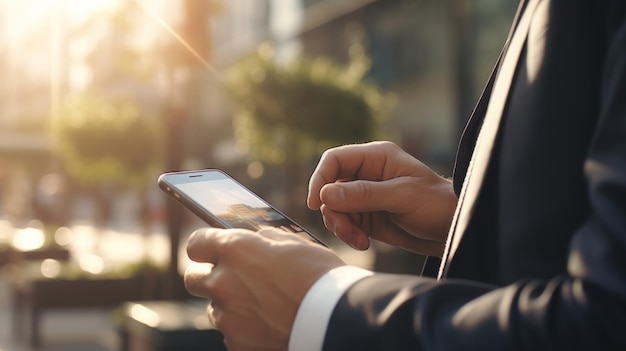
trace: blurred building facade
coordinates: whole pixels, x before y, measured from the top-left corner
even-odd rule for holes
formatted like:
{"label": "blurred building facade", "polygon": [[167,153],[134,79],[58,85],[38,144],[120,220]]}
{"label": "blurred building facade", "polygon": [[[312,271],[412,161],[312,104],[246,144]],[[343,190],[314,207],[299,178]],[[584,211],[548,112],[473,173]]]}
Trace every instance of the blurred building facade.
{"label": "blurred building facade", "polygon": [[[15,207],[27,207],[38,180],[44,174],[58,171],[60,166],[51,153],[54,143],[49,134],[49,126],[68,95],[87,90],[96,90],[105,96],[130,96],[159,120],[172,134],[166,144],[163,169],[221,166],[245,170],[246,156],[237,152],[232,141],[231,106],[222,84],[225,72],[234,61],[258,49],[263,42],[272,42],[278,60],[286,61],[299,55],[311,57],[323,56],[344,64],[355,51],[363,51],[371,60],[369,78],[397,97],[397,104],[386,126],[387,135],[417,157],[438,167],[443,175],[450,172],[458,135],[502,46],[515,10],[516,1],[478,0],[471,2],[460,0],[204,0],[169,1],[165,0],[124,1],[120,0],[70,0],[56,1],[28,0],[0,2],[0,108],[0,196],[3,200],[0,215],[19,212]],[[263,183],[267,189],[282,185],[271,179]],[[33,215],[23,211],[21,216]]]}
{"label": "blurred building facade", "polygon": [[[264,1],[238,0],[219,2],[218,11],[211,17],[212,63],[220,71],[225,71],[233,61],[257,49],[261,43],[270,41],[276,51],[276,59],[287,61],[294,56],[327,57],[339,63],[347,63],[351,50],[364,50],[371,60],[370,78],[397,96],[397,105],[387,125],[389,138],[401,144],[416,156],[441,166],[441,172],[449,172],[456,148],[457,139],[505,40],[517,3],[513,0],[502,1],[482,0],[471,2],[455,0],[438,1],[434,0],[268,0]],[[206,109],[198,108],[201,122],[191,124],[195,126],[207,123],[215,134],[215,127],[228,124],[229,105],[213,75],[208,74],[203,81],[206,86],[201,101]],[[225,148],[216,147],[217,152],[214,156],[220,163],[237,158],[235,154],[224,152]],[[200,133],[200,129],[192,127],[194,133]],[[220,139],[219,135],[208,139]]]}
{"label": "blurred building facade", "polygon": [[457,138],[475,102],[503,44],[516,7],[516,1],[459,1],[409,0],[377,1],[357,0],[341,2],[346,4],[343,8],[334,1],[303,1],[308,4],[305,16],[326,18],[325,22],[311,19],[311,24],[303,29],[301,37],[306,55],[327,55],[339,60],[346,60],[352,48],[362,46],[373,62],[369,76],[387,90],[397,94],[398,104],[388,126],[389,137],[401,144],[410,152],[428,162],[440,165],[442,173],[449,172],[456,148]]}
{"label": "blurred building facade", "polygon": [[[211,12],[202,17],[208,22],[192,29],[196,33],[204,32],[210,52],[202,53],[218,71],[223,71],[234,60],[256,49],[260,43],[269,40],[286,56],[300,54],[311,56],[324,55],[345,62],[351,48],[361,44],[372,60],[370,77],[398,95],[399,103],[390,127],[392,137],[410,139],[424,147],[427,155],[451,156],[463,116],[467,116],[503,41],[514,10],[515,1],[478,0],[470,3],[456,0],[388,0],[384,1],[364,0],[241,0],[223,1],[213,0],[201,9]],[[90,7],[78,1],[43,2],[34,6],[36,1],[2,2],[0,8],[3,53],[0,57],[0,68],[4,78],[0,84],[0,125],[7,129],[37,129],[37,125],[45,124],[66,95],[96,85],[104,85],[120,94],[135,95],[147,105],[157,109],[162,100],[181,94],[178,85],[189,72],[173,69],[164,57],[176,49],[185,50],[163,26],[160,20],[179,30],[185,20],[184,4],[195,1],[175,2],[156,0],[139,2],[95,1]],[[202,94],[179,96],[198,119],[222,124],[229,104],[220,93],[215,73],[201,67],[192,74],[198,78],[192,87]],[[145,61],[147,79],[134,81],[114,70],[115,57],[126,54],[120,47],[122,42],[135,47],[137,54],[134,59]],[[133,26],[115,26],[115,9],[120,7],[132,16]],[[411,138],[400,134],[407,130],[416,132]],[[143,4],[134,8],[127,3]]]}

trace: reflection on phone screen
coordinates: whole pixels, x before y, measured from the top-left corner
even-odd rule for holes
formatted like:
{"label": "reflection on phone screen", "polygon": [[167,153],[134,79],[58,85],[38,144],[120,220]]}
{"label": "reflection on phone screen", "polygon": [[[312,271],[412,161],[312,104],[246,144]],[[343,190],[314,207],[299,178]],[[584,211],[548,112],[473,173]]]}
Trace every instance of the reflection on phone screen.
{"label": "reflection on phone screen", "polygon": [[236,228],[243,228],[257,231],[265,227],[277,227],[289,232],[298,233],[303,232],[303,229],[298,226],[260,199],[230,179],[226,178],[213,180],[178,184],[177,187],[190,196],[196,202],[208,210],[230,226]]}

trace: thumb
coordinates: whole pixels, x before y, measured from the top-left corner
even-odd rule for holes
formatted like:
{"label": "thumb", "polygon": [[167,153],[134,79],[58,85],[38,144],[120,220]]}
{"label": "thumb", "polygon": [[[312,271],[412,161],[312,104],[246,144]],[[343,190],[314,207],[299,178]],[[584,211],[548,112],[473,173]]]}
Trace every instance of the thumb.
{"label": "thumb", "polygon": [[358,180],[343,182],[337,182],[324,185],[320,192],[321,201],[329,208],[335,211],[344,212],[367,212],[384,210],[394,212],[394,207],[400,205],[407,196],[406,188],[400,185],[402,178],[396,178],[391,180],[379,181],[374,181]]}

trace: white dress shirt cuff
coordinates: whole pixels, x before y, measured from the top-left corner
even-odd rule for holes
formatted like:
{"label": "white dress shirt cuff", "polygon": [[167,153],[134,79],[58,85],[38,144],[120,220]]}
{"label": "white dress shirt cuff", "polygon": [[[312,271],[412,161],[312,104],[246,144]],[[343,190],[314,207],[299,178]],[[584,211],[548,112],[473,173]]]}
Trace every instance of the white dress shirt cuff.
{"label": "white dress shirt cuff", "polygon": [[373,272],[358,267],[350,266],[342,266],[334,269],[325,274],[314,283],[305,296],[298,310],[291,333],[289,343],[289,351],[321,351],[323,346],[324,339],[327,327],[333,311],[337,303],[347,289],[359,280],[373,274]]}

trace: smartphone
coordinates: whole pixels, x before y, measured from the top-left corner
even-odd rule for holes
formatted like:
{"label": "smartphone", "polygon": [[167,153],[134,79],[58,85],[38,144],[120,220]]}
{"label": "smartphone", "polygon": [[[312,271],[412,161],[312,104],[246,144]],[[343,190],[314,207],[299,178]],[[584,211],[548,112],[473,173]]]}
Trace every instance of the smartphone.
{"label": "smartphone", "polygon": [[211,226],[221,228],[243,228],[256,231],[265,227],[276,227],[299,235],[314,242],[327,246],[324,242],[302,227],[223,171],[218,169],[203,169],[190,171],[170,172],[161,174],[158,179],[158,186],[184,206]]}

